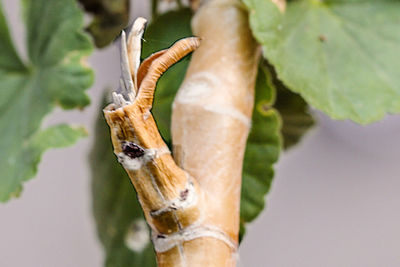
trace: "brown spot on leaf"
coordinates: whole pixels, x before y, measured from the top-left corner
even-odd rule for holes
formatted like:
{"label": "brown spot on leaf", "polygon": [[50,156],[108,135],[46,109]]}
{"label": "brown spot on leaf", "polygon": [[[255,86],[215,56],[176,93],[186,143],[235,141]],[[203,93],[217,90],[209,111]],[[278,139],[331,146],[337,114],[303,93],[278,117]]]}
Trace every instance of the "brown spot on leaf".
{"label": "brown spot on leaf", "polygon": [[326,36],[325,36],[321,34],[321,35],[318,36],[319,41],[324,42],[326,41]]}
{"label": "brown spot on leaf", "polygon": [[262,110],[265,111],[269,111],[271,109],[271,105],[268,103],[263,103],[262,106]]}

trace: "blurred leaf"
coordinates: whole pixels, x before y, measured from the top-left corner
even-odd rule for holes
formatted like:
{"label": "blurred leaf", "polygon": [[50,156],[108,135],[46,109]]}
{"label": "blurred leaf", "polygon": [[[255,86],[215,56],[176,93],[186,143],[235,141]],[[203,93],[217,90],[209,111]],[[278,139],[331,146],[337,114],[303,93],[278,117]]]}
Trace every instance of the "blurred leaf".
{"label": "blurred leaf", "polygon": [[0,69],[2,76],[5,70],[22,71],[26,70],[17,53],[12,42],[5,16],[3,10],[2,6],[0,1],[0,52]]}
{"label": "blurred leaf", "polygon": [[31,178],[35,175],[41,154],[47,149],[53,147],[64,147],[72,144],[80,137],[84,135],[81,129],[76,129],[65,125],[61,125],[41,130],[40,125],[44,116],[51,111],[56,103],[67,109],[76,108],[82,108],[90,102],[84,91],[93,83],[93,72],[82,64],[83,58],[91,52],[92,46],[87,36],[82,32],[83,22],[83,15],[74,0],[60,0],[56,1],[36,0],[24,0],[27,38],[27,46],[30,63],[25,66],[20,59],[12,43],[2,8],[0,4],[0,151],[0,201],[5,201],[19,193],[22,188],[21,183]]}
{"label": "blurred leaf", "polygon": [[282,144],[280,135],[281,125],[281,120],[278,111],[272,107],[274,103],[276,94],[275,89],[271,82],[271,78],[268,72],[263,68],[259,68],[255,91],[255,104],[252,119],[252,127],[247,142],[244,160],[240,209],[240,240],[242,239],[245,231],[245,224],[255,219],[265,207],[265,196],[269,191],[274,175],[273,165],[278,159]]}
{"label": "blurred leaf", "polygon": [[96,126],[96,132],[95,141],[90,156],[90,160],[92,172],[92,183],[93,211],[97,227],[98,234],[106,252],[105,266],[115,267],[138,266],[145,266],[147,267],[156,266],[155,257],[151,242],[148,228],[145,223],[143,214],[135,193],[134,189],[126,172],[123,168],[117,161],[113,153],[113,149],[111,141],[110,132],[103,115],[104,114],[100,114]]}
{"label": "blurred leaf", "polygon": [[314,124],[314,120],[309,111],[309,107],[301,96],[290,91],[290,90],[283,86],[284,87],[278,87],[277,100],[274,106],[279,112],[282,118],[282,128],[281,132],[283,137],[284,147],[286,149],[290,148],[298,143],[307,131],[311,129]]}
{"label": "blurred leaf", "polygon": [[388,0],[360,0],[344,1],[340,0],[322,1],[311,1],[301,0],[288,2],[285,14],[281,14],[271,1],[265,0],[244,0],[250,11],[250,24],[256,38],[263,46],[264,54],[276,69],[279,78],[292,90],[301,94],[308,103],[318,109],[322,110],[335,119],[350,119],[360,123],[367,123],[381,119],[387,113],[400,113],[400,78],[398,74],[400,67],[400,1]]}
{"label": "blurred leaf", "polygon": [[94,37],[95,43],[97,47],[102,48],[110,44],[120,33],[123,28],[127,26],[129,20],[130,0],[79,0],[87,12],[92,13],[94,17],[91,23],[88,27],[88,32]]}
{"label": "blurred leaf", "polygon": [[271,76],[271,81],[276,91],[277,96],[274,108],[278,110],[282,120],[282,127],[281,132],[283,139],[284,148],[287,149],[297,144],[306,132],[311,129],[314,124],[314,120],[309,111],[309,107],[301,96],[289,90],[277,77],[272,66],[268,66],[268,70]]}
{"label": "blurred leaf", "polygon": [[265,197],[269,190],[274,176],[273,165],[277,160],[281,149],[282,143],[286,149],[296,144],[313,124],[313,119],[308,112],[308,106],[300,96],[288,90],[277,78],[271,66],[260,66],[258,73],[256,86],[255,107],[253,112],[252,125],[247,144],[244,161],[241,202],[241,210],[240,241],[245,233],[245,224],[255,219],[265,207]]}

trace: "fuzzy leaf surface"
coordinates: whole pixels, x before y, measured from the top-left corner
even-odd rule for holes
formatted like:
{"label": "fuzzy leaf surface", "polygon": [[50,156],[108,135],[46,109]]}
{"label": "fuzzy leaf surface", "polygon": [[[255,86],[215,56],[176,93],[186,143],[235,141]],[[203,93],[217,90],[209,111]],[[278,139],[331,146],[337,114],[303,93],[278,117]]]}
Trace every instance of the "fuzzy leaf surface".
{"label": "fuzzy leaf surface", "polygon": [[369,123],[380,119],[387,113],[400,113],[400,33],[399,29],[400,21],[400,2],[393,0],[353,0],[349,1],[335,0],[324,1],[312,0],[301,0],[288,2],[286,12],[282,15],[270,0],[243,0],[249,9],[251,27],[256,38],[263,46],[265,56],[276,69],[279,78],[292,90],[298,93],[312,106],[325,112],[335,119],[350,119],[359,123]]}
{"label": "fuzzy leaf surface", "polygon": [[92,71],[82,64],[82,59],[90,53],[92,49],[91,43],[87,36],[82,32],[83,24],[83,15],[74,0],[60,0],[56,1],[38,0],[23,0],[28,56],[30,61],[24,65],[15,49],[11,39],[3,10],[0,3],[0,155],[0,201],[6,201],[12,196],[18,195],[22,188],[22,182],[32,178],[36,173],[41,154],[48,148],[72,145],[78,138],[84,136],[83,129],[62,125],[40,130],[41,121],[57,104],[66,109],[77,108],[82,108],[90,102],[84,91],[92,84],[93,78]]}
{"label": "fuzzy leaf surface", "polygon": [[300,95],[291,91],[278,79],[274,70],[271,66],[266,66],[265,70],[271,78],[271,84],[276,92],[276,99],[274,104],[274,108],[279,111],[282,121],[281,133],[283,140],[283,145],[284,149],[288,149],[299,143],[302,138],[314,125],[314,120],[310,113],[309,106]]}
{"label": "fuzzy leaf surface", "polygon": [[108,45],[119,35],[121,31],[127,24],[129,20],[130,0],[79,0],[87,12],[93,14],[93,19],[87,29],[89,33],[93,36],[95,43],[97,47],[102,48]]}

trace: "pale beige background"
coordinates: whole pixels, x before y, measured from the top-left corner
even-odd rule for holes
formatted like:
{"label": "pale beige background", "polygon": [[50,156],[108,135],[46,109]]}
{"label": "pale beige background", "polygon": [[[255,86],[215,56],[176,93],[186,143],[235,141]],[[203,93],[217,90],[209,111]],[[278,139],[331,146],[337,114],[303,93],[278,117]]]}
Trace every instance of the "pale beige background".
{"label": "pale beige background", "polygon": [[[365,127],[357,126],[349,122],[334,122],[319,114],[320,126],[313,130],[297,148],[283,154],[276,168],[277,175],[268,199],[268,208],[248,229],[247,235],[240,249],[240,267],[396,267],[400,265],[400,117],[391,117],[379,123]],[[45,154],[40,166],[37,178],[25,184],[25,189],[21,198],[0,205],[0,267],[94,267],[101,266],[103,254],[97,238],[91,213],[90,178],[87,157],[92,141],[90,136],[71,148],[51,151]],[[119,73],[117,48],[111,47],[94,53],[89,61],[97,73],[96,82],[89,92],[93,104],[82,112],[56,112],[45,120],[45,125],[66,121],[76,124],[83,124],[93,133],[94,120],[100,110],[99,103],[103,87],[117,85]],[[21,49],[23,41],[23,29],[18,17],[18,0],[3,0],[15,37]],[[132,8],[132,16],[148,16],[148,1],[136,0]]]}

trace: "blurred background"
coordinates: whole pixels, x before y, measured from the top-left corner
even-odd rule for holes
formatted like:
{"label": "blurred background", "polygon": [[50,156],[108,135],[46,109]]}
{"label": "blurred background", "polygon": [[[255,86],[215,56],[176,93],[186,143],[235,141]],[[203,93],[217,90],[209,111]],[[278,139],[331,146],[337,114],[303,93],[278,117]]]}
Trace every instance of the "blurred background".
{"label": "blurred background", "polygon": [[[313,112],[319,124],[308,133],[299,145],[283,153],[276,167],[276,174],[272,189],[267,198],[267,207],[249,228],[240,249],[240,266],[253,267],[263,266],[282,267],[331,267],[346,266],[357,267],[380,266],[395,267],[400,265],[400,144],[399,140],[400,116],[389,116],[382,121],[368,126],[361,126],[345,121],[333,121],[322,114]],[[90,172],[87,157],[93,141],[94,122],[101,110],[100,104],[103,88],[116,88],[119,77],[119,55],[117,47],[111,45],[105,49],[95,51],[88,61],[96,72],[96,80],[89,92],[92,104],[82,112],[57,110],[45,119],[45,125],[61,122],[84,125],[91,135],[71,148],[52,150],[44,154],[36,179],[26,182],[22,197],[0,205],[0,267],[76,267],[101,266],[103,261],[102,247],[97,238],[91,207]],[[19,0],[2,0],[16,44],[21,52],[24,43],[22,23],[20,19]],[[131,18],[139,16],[149,17],[150,1],[133,1],[131,7]]]}

